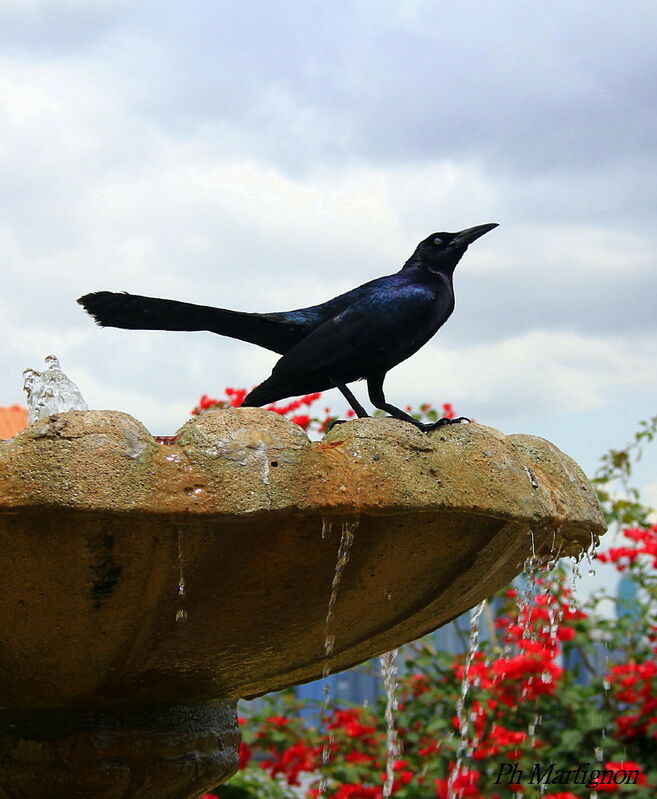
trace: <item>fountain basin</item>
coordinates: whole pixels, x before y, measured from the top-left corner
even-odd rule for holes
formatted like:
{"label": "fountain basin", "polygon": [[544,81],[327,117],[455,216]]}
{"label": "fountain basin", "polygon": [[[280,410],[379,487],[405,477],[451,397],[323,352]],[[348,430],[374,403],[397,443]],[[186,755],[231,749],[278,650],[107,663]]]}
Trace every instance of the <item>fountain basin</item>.
{"label": "fountain basin", "polygon": [[[127,753],[114,756],[135,777],[120,794],[94,788],[96,796],[193,797],[232,773],[237,734],[227,721],[237,697],[247,698],[319,677],[325,665],[326,616],[342,524],[355,525],[351,557],[343,573],[330,630],[336,639],[329,667],[338,671],[398,646],[444,624],[512,580],[532,550],[577,555],[605,530],[594,492],[578,466],[546,440],[524,435],[507,436],[478,424],[448,426],[428,435],[394,419],[359,419],[336,427],[320,442],[310,442],[302,429],[276,414],[251,407],[207,413],[184,424],[172,444],[158,444],[141,424],[123,412],[73,411],[46,417],[0,447],[0,534],[4,590],[0,599],[0,706],[21,732],[3,746],[13,753],[17,740],[44,741],[47,733],[27,730],[22,714],[28,707],[46,720],[68,712],[73,721],[58,740],[85,740],[91,758],[106,764],[108,757],[95,749],[93,723],[82,735],[79,719],[93,709],[117,719],[141,707],[148,719],[160,712],[188,720],[216,708],[212,730],[222,754],[205,781],[144,794],[153,771],[133,765]],[[186,743],[171,744],[166,770],[158,741],[149,744],[163,774],[179,767],[199,776],[199,762],[181,766]],[[14,755],[0,756],[0,785],[8,782]],[[131,735],[143,725],[131,718]],[[158,738],[151,723],[148,741]]]}

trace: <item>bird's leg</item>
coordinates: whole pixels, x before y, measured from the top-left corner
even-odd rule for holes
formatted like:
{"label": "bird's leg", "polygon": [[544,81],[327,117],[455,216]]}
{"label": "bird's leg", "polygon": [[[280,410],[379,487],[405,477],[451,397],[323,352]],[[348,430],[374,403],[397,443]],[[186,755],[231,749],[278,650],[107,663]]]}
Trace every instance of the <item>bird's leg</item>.
{"label": "bird's leg", "polygon": [[[338,388],[356,414],[358,418],[368,418],[369,415],[358,401],[346,384],[338,380],[331,378],[331,381],[336,388]],[[338,424],[344,423],[345,420],[334,420],[331,425],[331,428]]]}
{"label": "bird's leg", "polygon": [[383,389],[383,382],[384,376],[369,377],[367,382],[369,398],[373,405],[377,408],[385,411],[395,418],[400,420],[409,422],[415,426],[419,427],[423,424],[409,414],[386,401]]}
{"label": "bird's leg", "polygon": [[370,400],[374,406],[389,413],[393,417],[403,421],[409,422],[424,432],[428,432],[449,424],[458,423],[462,421],[470,421],[465,417],[460,417],[452,419],[443,418],[434,423],[423,423],[413,417],[390,403],[386,401],[383,389],[383,382],[384,376],[376,376],[368,379],[368,391]]}

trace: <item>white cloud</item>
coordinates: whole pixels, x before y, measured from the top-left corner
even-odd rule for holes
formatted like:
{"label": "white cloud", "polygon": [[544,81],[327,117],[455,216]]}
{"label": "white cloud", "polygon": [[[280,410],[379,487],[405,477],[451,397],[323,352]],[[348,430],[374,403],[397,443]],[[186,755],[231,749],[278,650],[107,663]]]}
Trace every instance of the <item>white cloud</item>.
{"label": "white cloud", "polygon": [[[87,291],[109,288],[252,310],[277,310],[319,302],[370,278],[397,270],[419,239],[431,232],[497,220],[503,226],[473,246],[456,273],[456,313],[433,343],[391,373],[387,384],[391,398],[400,403],[447,400],[479,418],[511,419],[521,408],[528,423],[578,410],[614,414],[622,396],[627,412],[655,389],[653,360],[656,340],[653,275],[657,244],[649,209],[654,207],[654,130],[645,97],[654,57],[643,45],[647,26],[624,13],[577,32],[582,47],[574,51],[572,21],[582,13],[562,4],[538,11],[528,41],[516,34],[534,13],[510,3],[483,14],[487,23],[462,25],[473,6],[437,11],[431,3],[356,4],[337,12],[323,5],[320,22],[309,14],[223,5],[193,4],[194,9],[150,4],[33,2],[0,4],[0,27],[13,44],[0,63],[0,271],[0,330],[5,344],[0,375],[0,403],[20,400],[20,372],[54,351],[94,406],[117,406],[143,419],[154,432],[171,432],[202,392],[215,393],[228,384],[250,386],[266,376],[275,358],[270,353],[207,334],[140,333],[97,329],[73,301]],[[605,56],[598,44],[613,32]],[[636,41],[636,60],[625,58]]]}
{"label": "white cloud", "polygon": [[411,384],[413,398],[446,398],[463,407],[469,402],[498,414],[505,408],[512,413],[514,408],[531,408],[535,414],[562,414],[594,410],[604,406],[612,393],[627,391],[636,385],[638,375],[642,375],[642,390],[653,391],[657,386],[657,373],[651,368],[657,343],[657,335],[637,349],[633,341],[614,336],[596,337],[566,331],[537,329],[505,340],[445,350],[436,343],[430,344],[391,373],[388,383],[398,393]]}

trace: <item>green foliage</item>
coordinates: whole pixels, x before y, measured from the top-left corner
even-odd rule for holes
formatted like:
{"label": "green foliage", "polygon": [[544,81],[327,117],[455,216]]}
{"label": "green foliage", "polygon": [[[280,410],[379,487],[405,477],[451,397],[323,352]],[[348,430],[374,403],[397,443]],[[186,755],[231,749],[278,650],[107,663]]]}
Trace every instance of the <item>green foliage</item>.
{"label": "green foliage", "polygon": [[645,445],[654,441],[657,434],[657,416],[639,422],[639,428],[631,440],[622,450],[611,449],[601,457],[599,468],[591,479],[592,484],[596,487],[599,499],[608,524],[613,525],[627,526],[635,524],[641,525],[646,524],[650,509],[642,504],[639,490],[631,484],[633,466],[641,458]]}

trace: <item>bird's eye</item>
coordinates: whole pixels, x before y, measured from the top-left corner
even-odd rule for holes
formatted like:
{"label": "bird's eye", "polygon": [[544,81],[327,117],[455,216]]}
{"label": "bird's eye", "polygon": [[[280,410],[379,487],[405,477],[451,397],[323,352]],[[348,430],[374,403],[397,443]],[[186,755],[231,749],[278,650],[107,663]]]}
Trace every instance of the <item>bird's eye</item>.
{"label": "bird's eye", "polygon": [[437,245],[443,244],[444,242],[442,241],[444,240],[439,237],[435,237],[433,240],[433,243]]}

